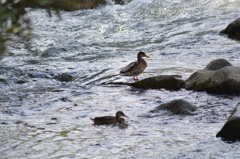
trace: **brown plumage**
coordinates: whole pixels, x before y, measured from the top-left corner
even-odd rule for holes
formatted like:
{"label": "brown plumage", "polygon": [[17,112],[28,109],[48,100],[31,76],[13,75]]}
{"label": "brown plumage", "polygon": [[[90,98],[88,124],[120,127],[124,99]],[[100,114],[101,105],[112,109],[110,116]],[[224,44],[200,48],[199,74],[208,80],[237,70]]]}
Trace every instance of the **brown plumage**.
{"label": "brown plumage", "polygon": [[133,76],[135,80],[136,80],[140,79],[138,77],[138,75],[144,71],[147,66],[147,65],[146,61],[141,57],[150,57],[148,56],[143,52],[139,52],[137,57],[137,61],[131,63],[125,67],[120,71],[120,74],[127,76]]}
{"label": "brown plumage", "polygon": [[98,125],[109,124],[122,123],[126,120],[125,119],[120,117],[122,116],[129,117],[125,115],[122,111],[119,111],[117,112],[115,117],[113,116],[108,116],[96,117],[92,119],[91,119],[94,123],[94,124]]}

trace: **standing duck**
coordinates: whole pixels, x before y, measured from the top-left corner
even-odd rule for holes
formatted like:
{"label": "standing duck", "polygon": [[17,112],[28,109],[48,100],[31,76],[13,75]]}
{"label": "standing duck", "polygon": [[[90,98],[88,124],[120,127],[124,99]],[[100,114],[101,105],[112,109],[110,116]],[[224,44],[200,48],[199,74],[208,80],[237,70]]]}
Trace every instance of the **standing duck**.
{"label": "standing duck", "polygon": [[134,80],[139,80],[138,75],[144,71],[147,66],[147,65],[146,61],[141,57],[150,57],[148,56],[143,52],[139,52],[137,57],[137,61],[131,63],[125,67],[120,71],[120,74],[127,76],[133,76]]}
{"label": "standing duck", "polygon": [[129,117],[125,115],[122,111],[119,111],[117,112],[115,117],[113,116],[108,116],[96,117],[92,119],[91,119],[94,123],[95,124],[97,125],[110,124],[122,123],[126,120],[125,119],[120,117],[122,116]]}

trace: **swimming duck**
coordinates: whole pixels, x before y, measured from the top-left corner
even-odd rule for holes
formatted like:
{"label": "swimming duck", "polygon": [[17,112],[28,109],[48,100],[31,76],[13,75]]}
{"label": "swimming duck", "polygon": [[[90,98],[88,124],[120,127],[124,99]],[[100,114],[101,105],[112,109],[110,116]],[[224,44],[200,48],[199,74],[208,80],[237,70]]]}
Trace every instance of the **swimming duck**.
{"label": "swimming duck", "polygon": [[134,80],[139,80],[138,75],[143,72],[146,67],[147,67],[147,63],[146,62],[142,57],[150,57],[148,56],[143,52],[139,52],[137,57],[137,61],[131,63],[125,67],[120,71],[120,74],[127,76],[133,76]]}
{"label": "swimming duck", "polygon": [[92,119],[91,119],[94,123],[94,124],[98,125],[109,124],[122,123],[126,120],[125,119],[120,117],[122,116],[129,117],[125,115],[122,111],[118,111],[116,114],[116,117],[112,116],[108,116],[96,117]]}

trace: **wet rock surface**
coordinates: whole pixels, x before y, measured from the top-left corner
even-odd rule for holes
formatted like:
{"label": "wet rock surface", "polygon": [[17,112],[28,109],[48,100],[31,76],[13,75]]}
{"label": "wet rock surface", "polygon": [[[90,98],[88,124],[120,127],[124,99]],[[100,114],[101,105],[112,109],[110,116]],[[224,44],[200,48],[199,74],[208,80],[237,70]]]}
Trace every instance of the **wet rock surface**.
{"label": "wet rock surface", "polygon": [[206,90],[209,93],[213,93],[230,94],[240,94],[240,67],[227,66],[219,70],[214,73],[210,80],[210,83],[207,85]]}
{"label": "wet rock surface", "polygon": [[45,1],[41,3],[37,2],[39,1],[28,1],[27,5],[25,1],[21,2],[14,6],[17,7],[20,5],[23,5],[27,7],[34,8],[46,8],[59,7],[63,10],[67,11],[71,11],[83,9],[91,9],[95,8],[100,5],[105,5],[107,4],[106,0],[57,0],[56,2],[52,1],[46,2],[48,1]]}
{"label": "wet rock surface", "polygon": [[150,113],[158,112],[160,110],[168,110],[172,112],[174,114],[195,114],[193,113],[196,109],[197,111],[197,107],[186,100],[184,99],[176,99],[172,101],[167,103],[162,104],[154,109],[155,110],[150,111]]}
{"label": "wet rock surface", "polygon": [[136,88],[147,89],[159,89],[163,88],[169,90],[180,90],[185,83],[185,81],[181,79],[180,80],[181,76],[175,75],[160,75],[158,76],[157,76],[146,78],[142,80],[137,81],[133,83],[121,82],[116,82],[104,83],[107,84],[126,85],[132,86]]}
{"label": "wet rock surface", "polygon": [[53,78],[62,82],[68,82],[73,80],[74,78],[74,76],[68,73],[61,73],[57,75],[53,77]]}
{"label": "wet rock surface", "polygon": [[237,19],[229,24],[225,29],[220,32],[221,33],[229,35],[230,37],[240,39],[240,18]]}
{"label": "wet rock surface", "polygon": [[232,64],[226,60],[224,59],[217,59],[212,61],[203,69],[206,70],[210,70],[215,71],[227,66],[232,66]]}
{"label": "wet rock surface", "polygon": [[169,90],[177,90],[181,89],[185,82],[181,79],[179,79],[179,76],[175,75],[159,75],[161,76],[150,77],[136,82],[131,84],[133,86],[137,88],[141,88],[148,89],[148,88],[155,89],[159,89],[163,88]]}
{"label": "wet rock surface", "polygon": [[240,103],[238,103],[234,111],[220,131],[217,133],[216,137],[221,137],[222,139],[223,140],[229,142],[239,141],[240,139]]}
{"label": "wet rock surface", "polygon": [[194,73],[186,80],[185,89],[189,90],[204,91],[205,91],[205,90],[207,86],[210,82],[211,77],[212,77],[215,72],[213,71],[205,70],[202,70],[198,71]]}
{"label": "wet rock surface", "polygon": [[221,59],[217,59],[212,61],[206,66],[204,70],[201,70],[194,73],[186,80],[186,84],[184,86],[185,89],[190,90],[203,91],[207,91],[208,93],[227,94],[239,94],[240,92],[240,67],[235,67],[230,64],[227,60]]}

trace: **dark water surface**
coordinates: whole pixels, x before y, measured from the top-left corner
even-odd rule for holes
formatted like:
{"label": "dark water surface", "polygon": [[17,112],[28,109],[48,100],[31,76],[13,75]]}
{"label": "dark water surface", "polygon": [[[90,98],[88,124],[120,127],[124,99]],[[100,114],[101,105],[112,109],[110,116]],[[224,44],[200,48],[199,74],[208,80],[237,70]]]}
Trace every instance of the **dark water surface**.
{"label": "dark water surface", "polygon": [[[130,62],[135,61],[138,51],[143,51],[151,57],[147,59],[148,67],[140,76],[141,79],[157,75],[173,74],[182,75],[185,80],[194,72],[204,68],[212,59],[223,58],[240,67],[240,43],[218,33],[229,24],[240,16],[240,0],[234,0],[134,0],[124,6],[116,5],[101,6],[96,9],[70,12],[61,12],[62,21],[56,16],[49,18],[44,10],[29,11],[28,15],[32,20],[33,33],[31,42],[23,44],[13,43],[0,62],[0,151],[0,158],[94,158],[98,159],[115,158],[218,158],[229,158],[234,159],[240,157],[240,143],[227,144],[215,136],[240,100],[240,96],[218,95],[210,95],[203,92],[187,91],[183,89],[179,91],[155,90],[143,90],[125,86],[103,85],[104,82],[119,81],[131,81],[132,77],[117,76],[120,69]],[[198,106],[197,115],[173,115],[165,110],[154,114],[147,113],[160,104],[179,98],[183,98]],[[119,109],[129,116],[125,126],[114,125],[106,126],[96,126],[92,125],[91,117],[106,115],[114,115]]]}

